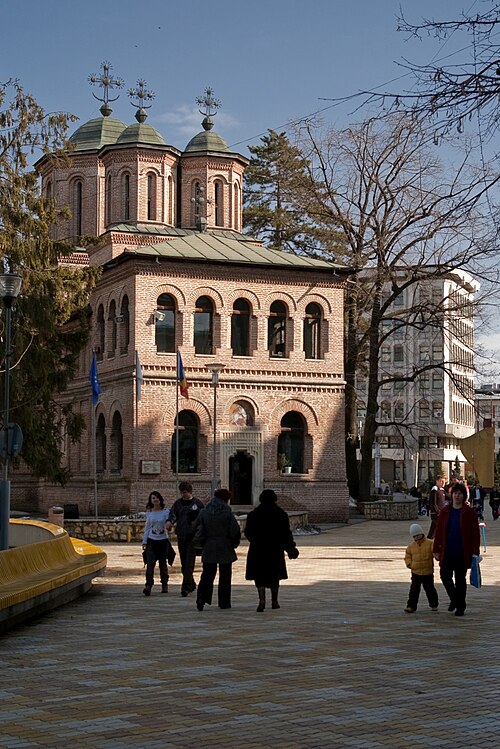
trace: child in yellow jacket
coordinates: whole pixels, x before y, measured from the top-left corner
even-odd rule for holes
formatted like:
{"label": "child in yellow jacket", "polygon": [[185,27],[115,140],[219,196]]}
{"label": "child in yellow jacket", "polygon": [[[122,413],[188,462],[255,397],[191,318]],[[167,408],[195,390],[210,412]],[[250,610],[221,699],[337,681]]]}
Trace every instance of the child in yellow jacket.
{"label": "child in yellow jacket", "polygon": [[405,564],[412,571],[411,582],[407,606],[404,610],[407,613],[414,613],[417,609],[420,590],[422,585],[427,596],[430,608],[434,611],[438,611],[438,595],[434,583],[433,569],[434,571],[433,541],[425,537],[422,527],[415,523],[410,526],[409,532],[414,541],[408,545],[405,554]]}

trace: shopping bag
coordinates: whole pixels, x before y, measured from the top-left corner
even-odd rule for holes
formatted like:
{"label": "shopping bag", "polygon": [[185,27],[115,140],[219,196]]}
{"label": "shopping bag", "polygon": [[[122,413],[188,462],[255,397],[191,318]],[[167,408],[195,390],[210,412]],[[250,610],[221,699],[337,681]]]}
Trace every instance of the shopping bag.
{"label": "shopping bag", "polygon": [[470,574],[470,584],[477,588],[481,588],[481,573],[480,568],[479,559],[478,555],[472,555],[472,560]]}

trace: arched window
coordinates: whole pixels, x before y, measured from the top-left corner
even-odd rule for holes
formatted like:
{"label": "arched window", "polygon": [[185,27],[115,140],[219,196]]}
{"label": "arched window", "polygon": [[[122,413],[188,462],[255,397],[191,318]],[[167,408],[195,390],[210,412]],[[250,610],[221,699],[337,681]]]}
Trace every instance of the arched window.
{"label": "arched window", "polygon": [[290,411],[283,416],[281,420],[281,432],[278,439],[278,445],[277,456],[278,466],[281,466],[282,460],[280,456],[285,456],[286,461],[292,466],[292,473],[302,473],[304,468],[305,431],[305,421],[303,417],[300,413],[294,411]]}
{"label": "arched window", "polygon": [[112,421],[112,426],[110,440],[110,468],[111,472],[120,472],[123,468],[123,445],[122,422],[121,414],[117,411],[115,411]]}
{"label": "arched window", "polygon": [[250,356],[250,313],[251,311],[249,302],[243,298],[239,298],[234,302],[231,320],[231,346],[234,356]]}
{"label": "arched window", "polygon": [[130,176],[127,172],[123,177],[123,217],[126,222],[130,219]]}
{"label": "arched window", "polygon": [[181,410],[175,422],[176,427],[172,438],[171,461],[171,469],[175,472],[186,473],[194,473],[198,472],[198,447],[199,425],[198,419],[195,413],[189,410]]}
{"label": "arched window", "polygon": [[109,343],[108,356],[114,356],[116,351],[117,345],[117,332],[116,309],[116,304],[114,300],[112,300],[109,306],[108,321],[109,321],[110,329],[111,334]]}
{"label": "arched window", "polygon": [[194,317],[194,345],[196,354],[213,354],[213,319],[214,309],[212,300],[205,296],[197,298]]}
{"label": "arched window", "polygon": [[96,469],[100,474],[106,470],[106,444],[105,421],[103,414],[100,414],[97,421],[96,428]]}
{"label": "arched window", "polygon": [[111,223],[112,213],[112,179],[109,175],[106,182],[106,225],[109,225]]}
{"label": "arched window", "polygon": [[320,359],[320,347],[322,310],[316,303],[311,303],[306,306],[303,328],[303,345],[306,359]]}
{"label": "arched window", "polygon": [[205,201],[205,189],[198,180],[192,183],[192,194],[191,198],[192,210],[192,225],[197,226],[198,220],[204,216],[203,205]]}
{"label": "arched window", "polygon": [[81,180],[78,180],[74,185],[73,214],[74,230],[76,237],[82,237],[83,213],[83,184]]}
{"label": "arched window", "polygon": [[234,185],[234,207],[233,205],[234,216],[233,225],[234,229],[239,230],[240,226],[240,219],[239,196],[239,186],[236,182]]}
{"label": "arched window", "polygon": [[168,180],[168,218],[167,223],[174,225],[174,199],[173,184],[173,180],[171,175],[169,175]]}
{"label": "arched window", "polygon": [[156,175],[153,173],[148,173],[147,178],[147,220],[156,220]]}
{"label": "arched window", "polygon": [[157,310],[155,316],[155,342],[158,352],[169,353],[175,353],[176,347],[175,324],[175,312],[176,308],[174,298],[168,294],[161,294],[157,300]]}
{"label": "arched window", "polygon": [[215,180],[214,185],[215,214],[215,226],[223,226],[224,222],[223,213],[223,185],[221,180]]}
{"label": "arched window", "polygon": [[98,309],[97,316],[97,338],[98,342],[96,352],[96,358],[101,361],[102,361],[104,353],[105,343],[105,329],[104,308],[101,304]]}
{"label": "arched window", "polygon": [[51,180],[48,180],[46,184],[45,195],[47,200],[51,200],[53,196],[52,191],[52,184]]}
{"label": "arched window", "polygon": [[119,325],[120,343],[120,354],[127,354],[130,342],[130,317],[128,296],[125,295],[122,300],[120,311],[120,321]]}
{"label": "arched window", "polygon": [[271,304],[270,313],[268,320],[268,347],[271,357],[286,357],[286,323],[287,309],[285,304],[280,301],[276,301]]}
{"label": "arched window", "polygon": [[401,401],[396,401],[394,405],[394,419],[395,419],[399,420],[404,418],[404,403]]}

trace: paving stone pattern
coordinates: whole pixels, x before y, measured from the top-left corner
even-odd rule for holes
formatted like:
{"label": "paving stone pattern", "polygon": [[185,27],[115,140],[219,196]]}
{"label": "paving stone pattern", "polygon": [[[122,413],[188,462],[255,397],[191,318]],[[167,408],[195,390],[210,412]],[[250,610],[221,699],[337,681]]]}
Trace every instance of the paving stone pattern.
{"label": "paving stone pattern", "polygon": [[447,612],[448,600],[439,581],[440,610],[432,613],[424,596],[415,615],[404,614],[410,578],[402,560],[409,523],[372,521],[328,528],[319,536],[298,537],[300,559],[288,563],[290,578],[281,588],[281,609],[256,613],[257,597],[253,584],[244,581],[245,543],[238,550],[239,561],[234,565],[233,608],[225,612],[213,605],[198,613],[193,597],[180,597],[180,571],[176,560],[167,596],[156,585],[150,598],[142,596],[143,578],[139,544],[105,545],[109,558],[107,573],[86,597],[7,633],[0,641],[0,749],[74,746],[78,749],[179,749],[196,747],[297,749],[320,748],[364,749],[442,747],[479,749],[500,746],[499,662],[500,578],[500,522],[488,521],[488,547],[482,565],[483,589],[468,588],[468,610],[462,620]]}

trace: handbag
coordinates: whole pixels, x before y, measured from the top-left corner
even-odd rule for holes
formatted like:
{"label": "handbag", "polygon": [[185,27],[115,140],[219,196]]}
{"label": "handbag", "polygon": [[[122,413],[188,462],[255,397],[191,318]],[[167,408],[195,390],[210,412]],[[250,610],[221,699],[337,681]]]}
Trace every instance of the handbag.
{"label": "handbag", "polygon": [[167,542],[167,562],[171,567],[174,563],[174,559],[175,561],[176,554],[175,550],[170,542]]}
{"label": "handbag", "polygon": [[472,558],[470,574],[470,584],[475,587],[479,589],[481,586],[481,575],[479,559],[478,555],[472,555]]}

